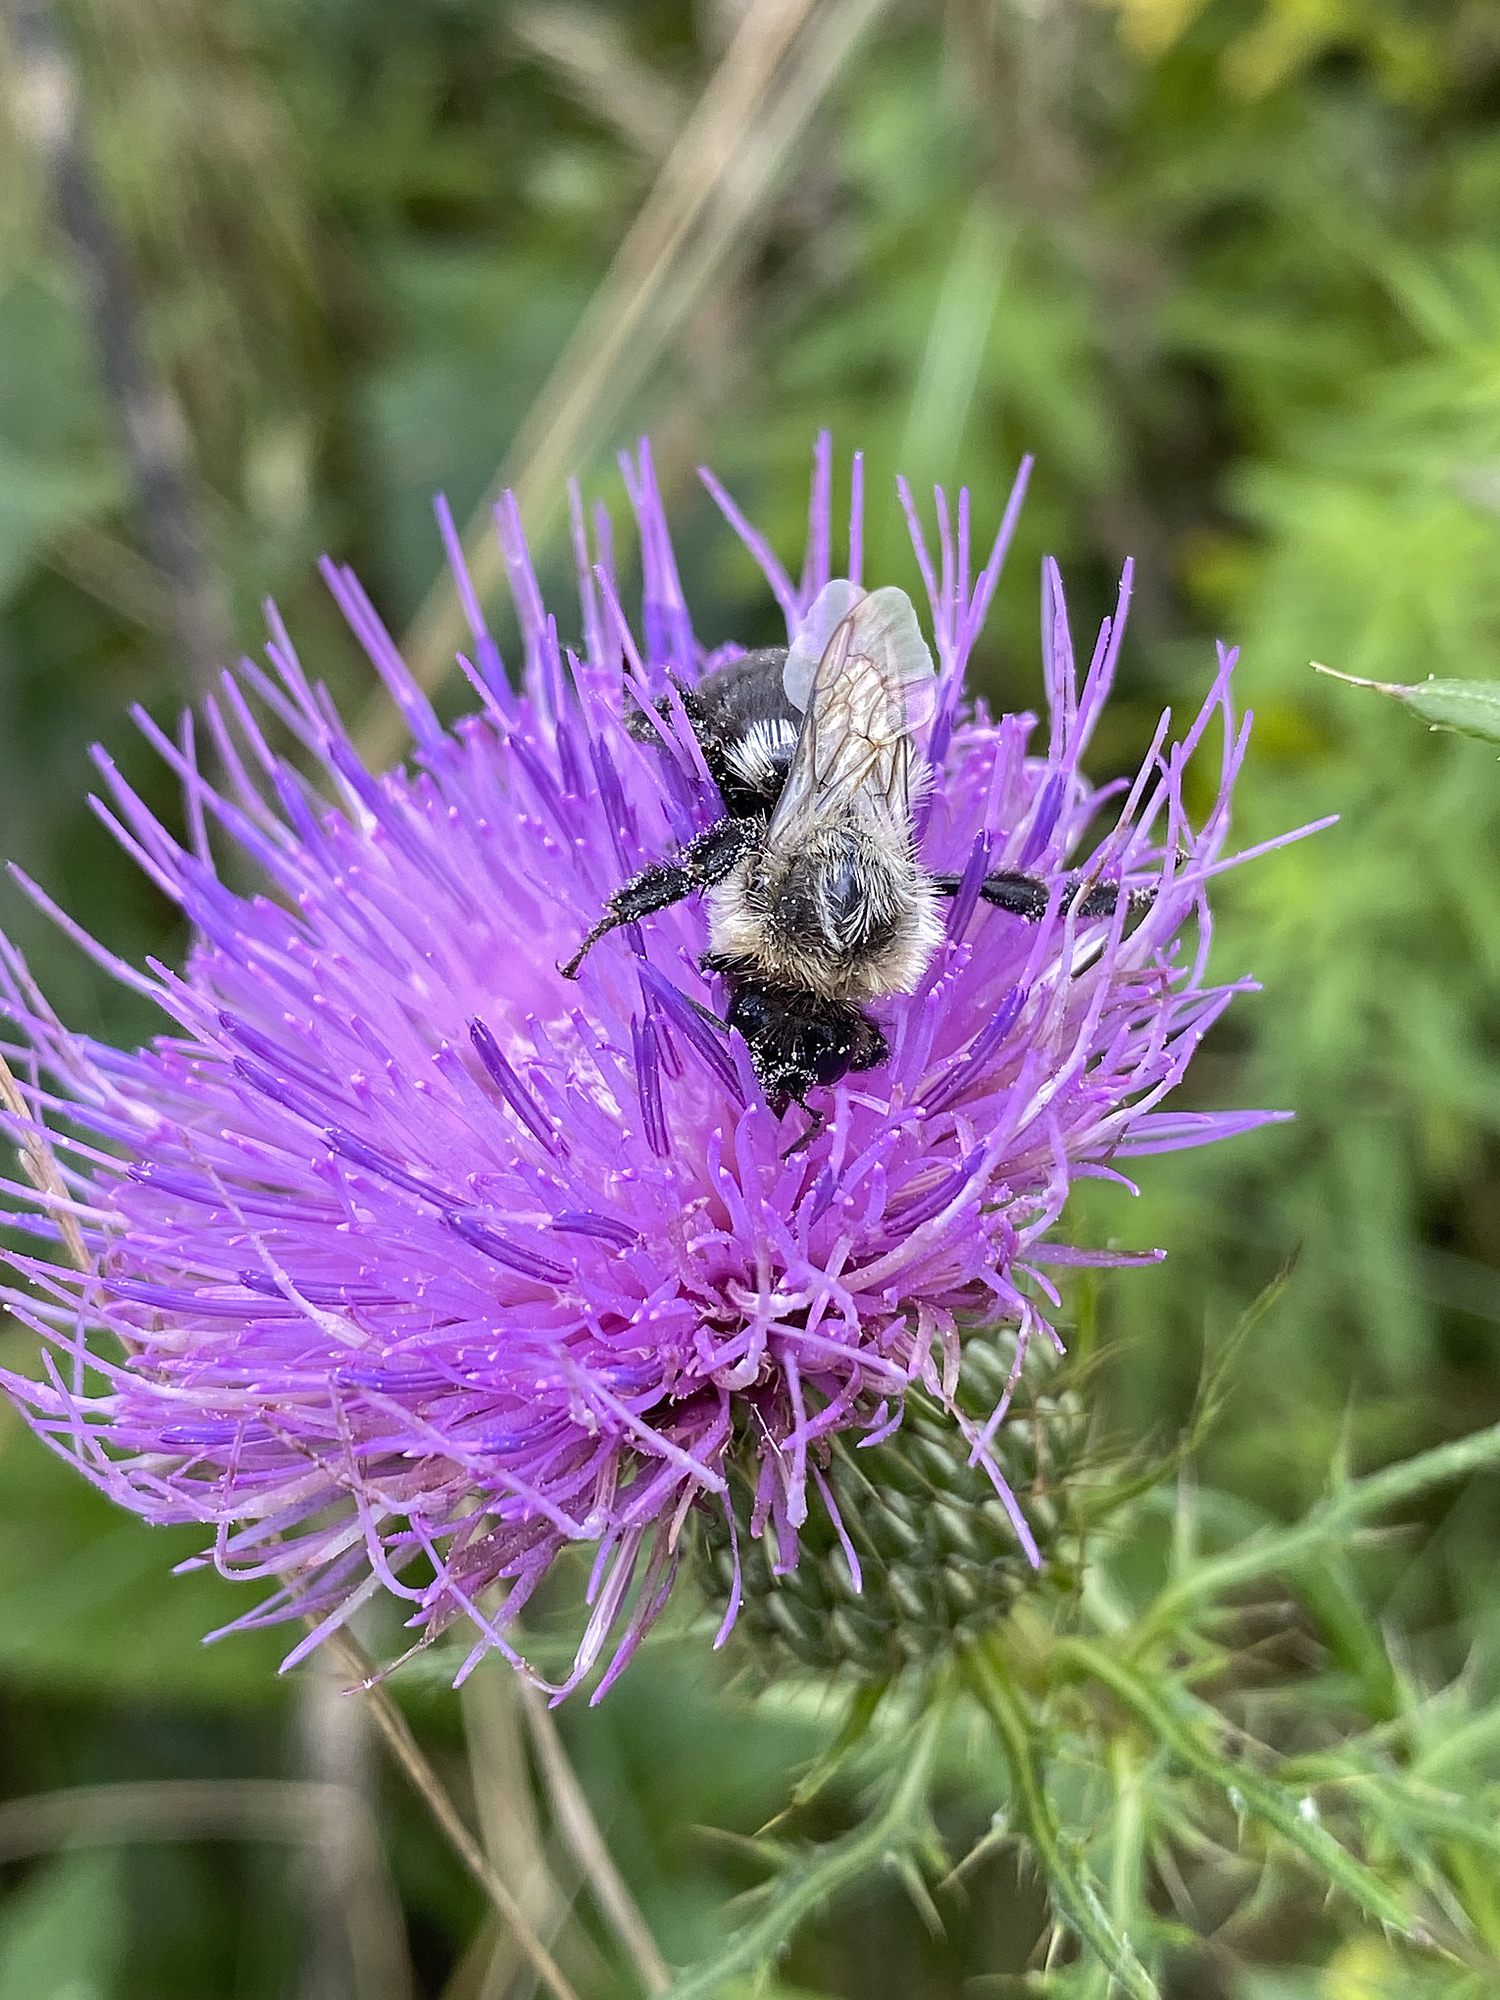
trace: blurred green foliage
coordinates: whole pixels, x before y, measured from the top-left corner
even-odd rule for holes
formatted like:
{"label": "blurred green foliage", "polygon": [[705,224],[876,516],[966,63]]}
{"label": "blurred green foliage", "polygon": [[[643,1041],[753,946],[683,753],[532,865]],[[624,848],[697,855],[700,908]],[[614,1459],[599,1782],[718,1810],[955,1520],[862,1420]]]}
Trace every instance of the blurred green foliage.
{"label": "blurred green foliage", "polygon": [[[786,552],[799,547],[809,444],[820,425],[867,454],[871,571],[912,581],[891,476],[971,486],[980,523],[994,518],[1022,451],[1039,466],[977,676],[994,700],[1036,703],[1036,558],[1060,556],[1080,627],[1106,612],[1125,555],[1140,563],[1122,695],[1096,750],[1101,777],[1140,755],[1162,702],[1196,703],[1219,634],[1242,646],[1241,692],[1259,719],[1235,832],[1244,844],[1333,811],[1340,825],[1223,881],[1217,965],[1262,981],[1203,1051],[1190,1101],[1290,1106],[1297,1118],[1212,1152],[1143,1161],[1140,1204],[1095,1189],[1078,1223],[1097,1237],[1166,1245],[1167,1264],[1113,1279],[1098,1302],[1110,1419],[1124,1434],[1168,1436],[1187,1414],[1202,1349],[1299,1245],[1295,1280],[1242,1359],[1234,1403],[1204,1459],[1206,1531],[1221,1542],[1316,1495],[1336,1454],[1376,1464],[1500,1416],[1500,788],[1493,753],[1309,672],[1309,659],[1380,681],[1500,675],[1500,15],[1474,0],[909,0],[880,15],[719,278],[578,470],[613,500],[612,450],[652,429],[704,634],[770,637],[772,609],[690,475],[706,458]],[[352,712],[369,688],[311,570],[320,549],[352,562],[397,630],[438,570],[429,495],[443,487],[461,515],[485,490],[734,25],[734,0],[619,0],[591,11],[468,0],[69,0],[53,25],[75,73],[86,152],[132,269],[141,343],[184,414],[188,496],[243,643],[267,594]],[[24,102],[0,89],[0,757],[7,851],[123,957],[182,949],[172,918],[84,809],[87,742],[102,736],[165,812],[169,788],[127,739],[130,700],[169,715],[191,691],[164,579],[152,566],[76,249],[61,231]],[[211,1575],[169,1576],[193,1542],[118,1517],[8,1425],[0,1435],[0,1733],[10,1794],[93,1780],[297,1773],[307,1761],[300,1723],[259,1637],[195,1646],[246,1601]],[[0,1996],[135,2000],[385,1991],[314,1977],[316,1919],[293,1861],[244,1843],[175,1860],[90,1852],[19,1864],[0,1901]],[[837,1703],[742,1701],[674,1647],[653,1648],[599,1713],[565,1718],[569,1742],[670,1958],[687,1960],[718,1936],[723,1896],[759,1879],[750,1852],[691,1831],[710,1823],[745,1839],[784,1802],[783,1772],[833,1732]],[[1318,1737],[1299,1674],[1353,1675],[1363,1726],[1380,1727],[1376,1682],[1394,1676],[1387,1712],[1460,1726],[1429,1692],[1445,1682],[1492,1722],[1500,1600],[1492,1568],[1500,1495],[1493,1481],[1424,1501],[1424,1540],[1360,1559],[1359,1593],[1330,1584],[1275,1673],[1284,1750]],[[989,1864],[936,1939],[890,1881],[834,1906],[762,1996],[823,1993],[859,2000],[1020,1991],[1042,1908],[1012,1853]],[[1365,2000],[1450,1987],[1298,1897],[1196,1858],[1201,1928],[1240,1917],[1165,1990],[1192,2000]],[[487,1993],[474,1903],[412,1808],[390,1799],[391,1851],[421,1994]],[[61,1011],[109,1036],[151,1033],[149,1018],[10,895],[4,915]],[[468,1781],[451,1708],[413,1693],[412,1714],[460,1788]],[[1494,1947],[1493,1857],[1471,1863],[1466,1908]],[[817,1836],[851,1825],[859,1792],[835,1788],[813,1810]],[[963,1787],[943,1834],[953,1858],[984,1830]],[[1494,1728],[1468,1736],[1476,1784],[1500,1769]],[[579,1978],[611,1992],[600,1942],[574,1942]]]}

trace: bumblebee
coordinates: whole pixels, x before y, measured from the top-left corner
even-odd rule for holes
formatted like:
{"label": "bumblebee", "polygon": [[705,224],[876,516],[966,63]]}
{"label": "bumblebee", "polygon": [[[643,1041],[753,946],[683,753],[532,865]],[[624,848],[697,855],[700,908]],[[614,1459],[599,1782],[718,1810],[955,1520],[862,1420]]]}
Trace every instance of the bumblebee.
{"label": "bumblebee", "polygon": [[[880,1065],[890,1053],[883,1032],[864,1008],[881,997],[914,990],[942,936],[938,899],[957,892],[960,876],[929,874],[916,858],[911,810],[930,780],[915,734],[931,719],[937,691],[933,663],[909,598],[894,586],[868,593],[841,579],[821,591],[790,648],[751,652],[678,691],[727,812],[669,861],[654,863],[616,891],[562,972],[574,978],[586,952],[604,935],[700,891],[708,897],[710,944],[701,964],[726,978],[729,997],[724,1025],[743,1034],[758,1081],[777,1116],[794,1101],[809,1113],[812,1137],[823,1120],[806,1102],[807,1090]],[[1021,872],[996,871],[980,887],[985,902],[1033,922],[1045,913],[1048,885]],[[1063,892],[1085,920],[1113,914],[1120,892],[1111,884],[1083,888],[1076,880]],[[631,733],[644,735],[650,726],[638,717]]]}

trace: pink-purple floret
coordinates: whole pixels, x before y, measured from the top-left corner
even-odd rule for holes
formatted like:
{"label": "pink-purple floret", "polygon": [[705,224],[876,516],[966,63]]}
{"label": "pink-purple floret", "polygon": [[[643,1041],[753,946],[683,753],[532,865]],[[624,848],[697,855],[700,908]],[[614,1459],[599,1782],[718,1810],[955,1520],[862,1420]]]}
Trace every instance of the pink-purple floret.
{"label": "pink-purple floret", "polygon": [[[513,502],[496,511],[525,650],[518,692],[486,630],[445,508],[439,518],[473,631],[474,714],[445,731],[350,572],[326,566],[329,588],[402,712],[415,744],[408,769],[374,777],[273,615],[267,671],[245,660],[173,740],[136,718],[183,784],[185,846],[156,821],[101,751],[106,821],[195,929],[187,970],[127,968],[26,888],[119,977],[160,1004],[173,1031],[131,1054],[64,1030],[5,946],[9,1061],[52,1148],[93,1268],[15,1253],[10,1309],[43,1337],[45,1380],[3,1379],[34,1427],[109,1494],[150,1521],[207,1524],[221,1570],[274,1585],[242,1626],[311,1615],[294,1661],[381,1589],[403,1599],[423,1636],[466,1614],[477,1633],[464,1670],[495,1645],[564,1547],[592,1546],[591,1612],[566,1689],[608,1656],[604,1691],[668,1597],[690,1508],[724,1508],[730,1447],[759,1463],[756,1521],[792,1568],[824,1437],[848,1428],[870,1443],[892,1433],[913,1382],[951,1404],[964,1337],[1002,1322],[1050,1339],[1048,1265],[1128,1261],[1048,1240],[1075,1177],[1120,1177],[1121,1160],[1247,1130],[1264,1113],[1176,1114],[1158,1108],[1237,987],[1206,986],[1207,880],[1218,870],[1246,728],[1232,712],[1225,652],[1202,713],[1176,743],[1164,721],[1134,785],[1095,791],[1078,767],[1116,666],[1130,577],[1079,684],[1056,569],[1043,576],[1046,744],[1028,756],[1034,720],[965,704],[962,680],[1015,523],[1026,467],[978,580],[970,580],[968,495],[939,513],[935,560],[902,488],[927,592],[941,687],[919,849],[930,868],[964,873],[943,946],[914,995],[879,1006],[890,1063],[826,1093],[827,1129],[787,1158],[804,1114],[771,1117],[742,1046],[703,1021],[724,996],[698,968],[706,917],[694,899],[596,947],[575,986],[556,972],[618,883],[719,816],[718,798],[677,699],[653,743],[633,741],[620,719],[719,658],[694,637],[646,447],[625,470],[645,577],[639,633],[624,618],[606,518],[573,509],[583,647],[574,654],[543,607]],[[1086,855],[1089,873],[1156,891],[1145,915],[1082,926],[1058,906],[1034,926],[978,901],[980,877],[1001,866],[1055,877]],[[816,452],[807,557],[795,583],[715,486],[792,627],[831,573],[830,450]],[[1183,767],[1216,715],[1223,725],[1216,800],[1197,831],[1182,806]],[[9,1181],[19,1226],[56,1240],[60,1200]],[[266,882],[245,897],[216,868],[234,849]],[[860,468],[855,460],[847,573],[860,577]],[[989,1434],[955,1413],[982,1461]],[[1030,1530],[995,1472],[1024,1547]]]}

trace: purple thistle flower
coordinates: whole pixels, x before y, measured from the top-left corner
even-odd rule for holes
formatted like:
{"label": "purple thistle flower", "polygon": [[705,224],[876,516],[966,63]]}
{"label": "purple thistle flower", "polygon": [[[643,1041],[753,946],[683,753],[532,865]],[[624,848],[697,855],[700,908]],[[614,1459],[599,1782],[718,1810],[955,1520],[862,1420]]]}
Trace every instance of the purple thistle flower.
{"label": "purple thistle flower", "polygon": [[[463,1671],[494,1645],[569,1543],[593,1548],[590,1615],[567,1690],[613,1646],[604,1691],[667,1598],[689,1509],[726,1506],[726,1456],[738,1436],[759,1452],[754,1530],[773,1529],[781,1568],[796,1566],[799,1527],[819,1498],[819,1440],[848,1427],[872,1443],[894,1431],[914,1382],[952,1408],[965,1333],[1002,1322],[1049,1337],[1047,1266],[1128,1261],[1049,1240],[1075,1176],[1119,1178],[1122,1159],[1246,1131],[1267,1113],[1175,1114],[1160,1108],[1237,986],[1207,986],[1208,881],[1218,870],[1247,729],[1233,714],[1225,652],[1202,712],[1177,742],[1163,723],[1134,784],[1094,790],[1079,769],[1118,659],[1130,574],[1079,686],[1056,567],[1043,577],[1048,740],[1028,756],[1034,718],[964,707],[963,672],[991,599],[1026,482],[1024,466],[986,565],[971,580],[967,494],[952,521],[939,491],[936,561],[902,487],[927,592],[940,681],[919,847],[926,866],[965,878],[919,990],[878,1006],[891,1059],[829,1091],[827,1127],[800,1153],[758,1090],[745,1046],[704,1021],[723,995],[698,967],[706,919],[694,898],[596,946],[575,986],[557,974],[613,888],[718,817],[718,798],[671,683],[716,661],[693,635],[646,446],[625,470],[645,576],[639,638],[626,624],[602,509],[590,537],[573,494],[583,651],[566,650],[541,600],[513,501],[496,510],[526,655],[518,692],[485,626],[445,507],[439,519],[472,628],[477,712],[445,731],[350,572],[324,564],[329,588],[401,710],[416,744],[409,769],[373,776],[272,613],[268,672],[246,660],[172,742],[140,711],[135,719],[183,785],[186,845],[154,818],[101,750],[105,822],[194,927],[187,969],[127,967],[22,884],[98,962],[160,1006],[172,1030],[134,1053],[65,1030],[4,944],[3,990],[20,1090],[6,1129],[49,1165],[42,1190],[7,1182],[18,1229],[87,1247],[87,1270],[16,1252],[9,1307],[44,1339],[45,1379],[3,1378],[35,1429],[107,1493],[152,1522],[203,1522],[220,1570],[274,1586],[241,1626],[312,1615],[289,1665],[381,1589],[405,1601],[423,1638],[464,1613],[478,1635]],[[978,901],[986,871],[1021,868],[1060,885],[1107,807],[1114,818],[1086,869],[1155,897],[1141,918],[1082,921],[1057,891],[1035,924]],[[806,562],[796,584],[710,479],[793,629],[831,573],[829,446],[818,444]],[[1183,808],[1183,771],[1216,716],[1223,729],[1216,800],[1197,830]],[[666,697],[658,742],[633,741],[621,709]],[[219,870],[235,849],[261,873],[263,893],[240,895]],[[848,569],[860,581],[859,460]],[[954,1412],[981,1461],[991,1432]],[[206,777],[197,748],[206,729],[221,777]],[[1023,1547],[1031,1531],[996,1473]],[[500,1614],[480,1598],[508,1583]]]}

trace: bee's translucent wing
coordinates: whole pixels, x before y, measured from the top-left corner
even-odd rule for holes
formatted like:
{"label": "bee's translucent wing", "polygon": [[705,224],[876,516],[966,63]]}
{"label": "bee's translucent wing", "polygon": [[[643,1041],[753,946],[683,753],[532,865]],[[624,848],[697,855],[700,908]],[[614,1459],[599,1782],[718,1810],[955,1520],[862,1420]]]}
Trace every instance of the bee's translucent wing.
{"label": "bee's translucent wing", "polygon": [[846,579],[836,579],[829,582],[819,593],[793,637],[783,672],[783,688],[791,706],[800,713],[806,711],[816,671],[838,626],[865,594],[860,587]]}
{"label": "bee's translucent wing", "polygon": [[[908,597],[898,588],[889,587],[858,597],[833,626],[808,687],[803,718],[787,779],[768,828],[768,842],[794,841],[831,819],[866,819],[904,827],[909,814],[912,735],[932,717],[936,692],[933,663]],[[797,637],[811,636],[820,607],[839,590],[850,592],[854,586],[831,584],[819,597]]]}

